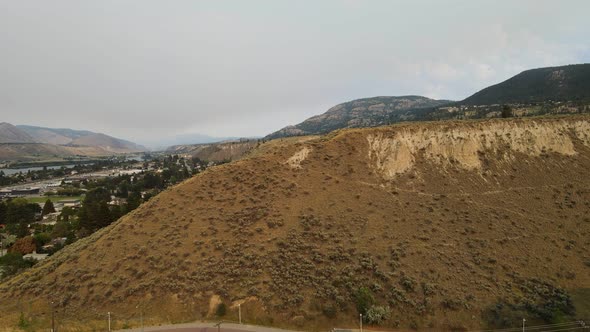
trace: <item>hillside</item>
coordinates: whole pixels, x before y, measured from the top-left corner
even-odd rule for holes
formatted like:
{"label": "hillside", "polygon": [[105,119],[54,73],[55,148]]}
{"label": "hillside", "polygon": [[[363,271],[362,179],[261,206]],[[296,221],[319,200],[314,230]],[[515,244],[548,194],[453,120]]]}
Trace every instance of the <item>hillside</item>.
{"label": "hillside", "polygon": [[116,152],[110,150],[106,150],[101,147],[83,146],[76,146],[78,147],[38,143],[6,143],[0,145],[0,161],[17,162],[38,162],[61,161],[74,157],[77,159],[88,157],[109,156]]}
{"label": "hillside", "polygon": [[24,131],[6,122],[2,122],[0,125],[0,143],[32,143],[36,141]]}
{"label": "hillside", "polygon": [[103,329],[106,311],[116,312],[116,325],[138,326],[140,309],[150,324],[211,318],[219,302],[227,304],[226,320],[237,320],[237,304],[241,304],[243,321],[312,330],[358,326],[357,305],[373,305],[371,313],[390,310],[382,324],[387,327],[452,330],[521,325],[522,316],[532,325],[559,319],[569,320],[590,316],[583,305],[590,285],[590,136],[590,116],[406,123],[386,127],[342,130],[320,138],[293,138],[267,142],[241,160],[210,169],[162,193],[112,225],[67,247],[25,273],[0,284],[0,325],[15,326],[21,314],[35,318],[39,326],[47,326],[50,300],[56,303],[58,323]]}
{"label": "hillside", "polygon": [[458,103],[460,104],[467,105],[479,105],[538,102],[551,101],[590,101],[590,64],[577,64],[573,65],[533,69],[525,71],[501,83],[486,88]]}
{"label": "hillside", "polygon": [[[507,104],[521,108],[517,116],[530,116],[547,114],[578,113],[590,112],[590,63],[533,69],[525,71],[503,82],[486,88],[461,101],[435,100],[419,96],[387,97],[379,97],[360,99],[334,106],[323,114],[312,117],[299,124],[286,127],[265,137],[269,139],[284,137],[323,134],[342,128],[372,127],[406,121],[425,121],[500,117],[502,104]],[[488,108],[481,108],[484,104]]]}
{"label": "hillside", "polygon": [[69,143],[73,140],[81,137],[93,134],[93,133],[89,131],[75,130],[64,128],[57,129],[55,128],[48,128],[24,125],[19,125],[15,127],[17,127],[25,132],[35,139],[36,143],[37,142],[48,144],[61,145],[65,145]]}
{"label": "hillside", "polygon": [[129,153],[145,151],[144,147],[131,142],[106,135],[87,131],[67,129],[56,129],[21,125],[16,126],[6,123],[0,123],[0,161],[23,161],[27,162],[36,161],[55,161],[74,156],[79,157],[88,157],[107,156],[122,153]]}
{"label": "hillside", "polygon": [[235,160],[240,158],[253,149],[259,144],[257,139],[253,139],[251,140],[243,140],[224,142],[202,144],[180,145],[172,146],[166,149],[165,153],[180,154],[197,158],[204,161],[221,162]]}
{"label": "hillside", "polygon": [[96,133],[84,130],[76,130],[64,128],[57,129],[22,125],[16,126],[25,132],[35,139],[35,142],[48,144],[90,147],[98,147],[103,149],[107,152],[118,153],[123,153],[145,151],[144,147],[128,141],[116,138],[100,133]]}
{"label": "hillside", "polygon": [[391,118],[404,118],[415,109],[428,108],[434,107],[450,103],[450,101],[444,100],[435,100],[420,96],[402,96],[400,97],[379,97],[367,98],[355,100],[334,106],[324,113],[310,118],[299,124],[286,127],[265,137],[265,139],[272,139],[281,137],[311,135],[324,134],[337,129],[359,127],[372,127],[392,123]]}
{"label": "hillside", "polygon": [[145,148],[141,146],[131,142],[124,140],[115,138],[104,134],[98,133],[94,133],[74,139],[67,145],[72,146],[81,146],[100,147],[109,152],[115,153],[119,153],[138,152],[145,151]]}

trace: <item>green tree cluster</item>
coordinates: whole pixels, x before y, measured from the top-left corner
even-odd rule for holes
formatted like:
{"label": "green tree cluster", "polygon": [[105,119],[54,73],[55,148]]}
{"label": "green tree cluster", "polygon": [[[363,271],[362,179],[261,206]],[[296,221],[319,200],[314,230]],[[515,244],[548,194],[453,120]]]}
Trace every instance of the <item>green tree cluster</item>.
{"label": "green tree cluster", "polygon": [[114,220],[109,207],[108,203],[111,199],[110,193],[107,189],[100,187],[88,191],[78,212],[78,216],[80,228],[84,228],[87,232],[91,233],[101,228],[109,225]]}
{"label": "green tree cluster", "polygon": [[28,235],[28,225],[35,221],[35,217],[37,213],[41,212],[41,209],[39,205],[34,203],[29,203],[26,199],[20,198],[12,199],[5,202],[0,202],[0,224],[5,224],[8,233],[21,237]]}
{"label": "green tree cluster", "polygon": [[5,255],[0,257],[0,267],[1,279],[15,274],[24,269],[31,267],[35,262],[23,259],[22,254],[16,253],[8,253]]}

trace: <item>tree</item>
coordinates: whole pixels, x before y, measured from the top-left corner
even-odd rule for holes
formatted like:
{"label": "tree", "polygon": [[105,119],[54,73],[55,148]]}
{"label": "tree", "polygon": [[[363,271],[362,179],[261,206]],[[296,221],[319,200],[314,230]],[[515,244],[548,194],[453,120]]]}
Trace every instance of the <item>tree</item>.
{"label": "tree", "polygon": [[226,312],[226,305],[223,303],[221,303],[217,306],[216,311],[216,316],[221,317],[225,316]]}
{"label": "tree", "polygon": [[52,213],[56,212],[55,208],[51,200],[49,199],[47,199],[45,203],[42,211],[42,215],[44,216],[50,213]]}
{"label": "tree", "polygon": [[82,206],[78,212],[80,227],[85,229],[91,233],[110,224],[113,220],[108,204],[111,198],[108,190],[102,187],[89,190],[84,200]]}
{"label": "tree", "polygon": [[35,263],[32,261],[24,260],[22,254],[18,253],[8,253],[5,255],[0,257],[0,262],[2,278],[18,273],[20,270],[31,267]]}
{"label": "tree", "polygon": [[39,252],[42,248],[45,245],[51,241],[51,237],[50,234],[43,232],[44,233],[40,233],[36,234],[33,236],[34,242],[36,246],[36,250]]}
{"label": "tree", "polygon": [[5,220],[7,224],[16,224],[24,222],[29,223],[35,221],[35,214],[42,211],[38,204],[33,203],[29,203],[26,199],[22,198],[17,198],[7,202],[6,216]]}
{"label": "tree", "polygon": [[501,114],[502,118],[506,118],[513,117],[513,112],[512,108],[508,105],[503,105],[502,108]]}
{"label": "tree", "polygon": [[367,312],[373,305],[375,301],[373,296],[370,290],[365,287],[360,287],[354,294],[354,298],[356,307],[359,313],[366,317]]}
{"label": "tree", "polygon": [[19,221],[21,222],[15,223],[11,223],[7,224],[6,229],[8,233],[14,235],[18,238],[21,238],[29,235],[29,225],[27,221],[23,220]]}
{"label": "tree", "polygon": [[187,165],[184,165],[182,171],[182,178],[185,179],[189,178],[190,176],[190,174],[187,167],[185,166]]}
{"label": "tree", "polygon": [[70,217],[76,215],[76,211],[73,208],[69,207],[63,207],[63,208],[59,216],[58,215],[58,220],[61,220],[66,222],[70,221]]}
{"label": "tree", "polygon": [[67,237],[69,232],[69,230],[68,223],[64,221],[60,221],[55,224],[51,234],[51,238]]}
{"label": "tree", "polygon": [[2,224],[6,223],[7,209],[7,204],[2,201],[0,201],[0,224]]}
{"label": "tree", "polygon": [[118,186],[117,195],[118,197],[127,198],[129,194],[129,184],[127,180],[124,180],[120,182]]}
{"label": "tree", "polygon": [[34,240],[32,236],[27,236],[17,240],[9,249],[8,251],[10,252],[14,252],[22,254],[22,255],[31,253],[36,250],[36,245]]}
{"label": "tree", "polygon": [[127,201],[126,210],[127,213],[137,208],[141,203],[141,194],[138,192],[134,191],[129,194]]}

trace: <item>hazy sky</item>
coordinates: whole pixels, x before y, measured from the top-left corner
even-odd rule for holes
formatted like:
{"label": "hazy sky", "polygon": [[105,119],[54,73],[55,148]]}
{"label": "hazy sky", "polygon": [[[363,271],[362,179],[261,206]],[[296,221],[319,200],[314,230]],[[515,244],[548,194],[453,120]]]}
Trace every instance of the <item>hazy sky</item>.
{"label": "hazy sky", "polygon": [[590,62],[590,1],[438,1],[278,1],[198,1],[98,0],[94,1],[0,0],[0,122],[92,130],[141,142],[175,134],[198,133],[216,136],[261,136],[325,111],[337,103],[369,96],[417,94],[430,97],[460,100],[488,85],[502,81],[528,68]]}

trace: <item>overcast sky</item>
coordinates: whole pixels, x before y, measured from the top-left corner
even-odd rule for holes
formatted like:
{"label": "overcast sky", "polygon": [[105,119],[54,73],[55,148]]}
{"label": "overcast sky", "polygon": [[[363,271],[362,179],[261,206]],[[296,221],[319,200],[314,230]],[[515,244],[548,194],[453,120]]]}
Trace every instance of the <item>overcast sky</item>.
{"label": "overcast sky", "polygon": [[92,130],[140,142],[177,134],[198,133],[214,136],[261,136],[325,111],[335,104],[362,97],[415,94],[429,97],[459,100],[487,86],[504,80],[526,69],[575,63],[590,62],[590,1],[391,1],[278,1],[196,1],[100,0],[94,1],[0,0],[0,122]]}

